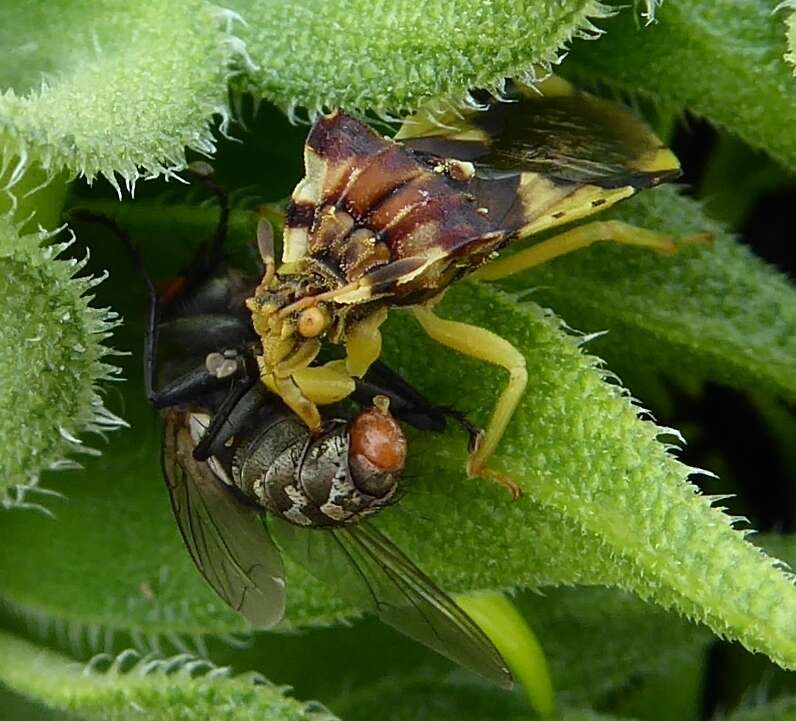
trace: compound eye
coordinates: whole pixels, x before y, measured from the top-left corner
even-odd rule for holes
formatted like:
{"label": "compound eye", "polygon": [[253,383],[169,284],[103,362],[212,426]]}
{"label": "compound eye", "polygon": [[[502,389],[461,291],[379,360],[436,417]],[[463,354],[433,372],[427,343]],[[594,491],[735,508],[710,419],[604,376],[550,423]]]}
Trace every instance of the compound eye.
{"label": "compound eye", "polygon": [[297,329],[300,335],[306,338],[314,338],[322,334],[328,327],[330,320],[327,312],[321,306],[312,306],[301,311],[298,317],[297,324]]}

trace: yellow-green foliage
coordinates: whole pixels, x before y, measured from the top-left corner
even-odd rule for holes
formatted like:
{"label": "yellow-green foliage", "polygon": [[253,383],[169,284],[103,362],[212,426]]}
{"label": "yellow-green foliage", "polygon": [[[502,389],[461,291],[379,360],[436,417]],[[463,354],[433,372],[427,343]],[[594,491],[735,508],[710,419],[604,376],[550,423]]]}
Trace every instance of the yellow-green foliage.
{"label": "yellow-green foliage", "polygon": [[[224,646],[249,629],[206,588],[186,554],[170,513],[159,466],[160,427],[141,390],[142,284],[119,243],[100,230],[81,227],[77,245],[66,248],[67,230],[56,236],[63,202],[114,214],[140,243],[148,265],[158,278],[174,274],[215,227],[216,209],[166,185],[193,150],[214,155],[221,181],[235,190],[230,249],[234,260],[246,259],[253,228],[251,206],[284,197],[300,176],[302,129],[290,128],[275,106],[301,117],[335,105],[381,118],[427,102],[439,108],[466,101],[473,86],[498,89],[506,74],[529,78],[572,49],[560,70],[609,94],[630,96],[664,122],[685,109],[704,117],[747,154],[724,153],[711,183],[730,186],[723,205],[747,209],[747,164],[737,161],[758,148],[763,166],[796,167],[796,106],[792,72],[794,16],[789,14],[790,51],[773,4],[744,0],[666,2],[646,25],[658,3],[648,1],[643,14],[593,0],[429,0],[411,2],[233,0],[223,8],[206,0],[41,2],[0,6],[0,329],[0,496],[6,505],[46,508],[56,519],[14,508],[0,513],[0,685],[61,711],[98,719],[269,718],[275,721],[325,718],[328,714],[238,671],[256,670],[297,688],[296,697],[321,699],[344,719],[506,721],[529,716],[521,698],[486,688],[371,620],[352,622],[358,614],[293,563],[288,566],[289,608],[286,629],[302,628],[304,635],[261,634],[246,648]],[[520,482],[526,495],[514,504],[500,488],[464,477],[466,441],[461,432],[411,433],[405,498],[376,521],[422,568],[449,590],[512,589],[547,658],[562,721],[613,721],[639,714],[695,719],[707,640],[718,634],[761,653],[783,668],[796,668],[796,588],[789,572],[746,539],[746,526],[693,486],[696,471],[678,460],[679,435],[648,418],[630,396],[663,376],[696,393],[705,380],[755,394],[755,406],[788,447],[793,425],[783,405],[796,399],[796,293],[788,279],[753,255],[698,202],[671,188],[642,194],[614,211],[617,218],[679,233],[711,230],[716,244],[663,258],[635,249],[600,246],[499,284],[458,283],[439,306],[444,316],[485,325],[516,343],[529,365],[529,387],[494,462]],[[502,371],[464,359],[427,341],[409,315],[395,312],[385,327],[385,359],[435,401],[455,406],[481,425],[505,379]],[[109,387],[104,345],[116,313],[126,318],[113,338],[126,384]],[[736,719],[789,719],[794,705],[788,699],[737,711]],[[79,434],[119,426],[103,401],[130,424],[96,454]],[[237,108],[271,100],[230,130],[243,142],[226,142],[230,92]],[[235,667],[230,674],[180,655],[170,665],[159,660],[185,650]],[[134,202],[123,190],[149,174],[161,181],[137,186],[146,199]],[[68,501],[35,495],[43,471],[45,485],[67,495]],[[765,547],[788,558],[794,543],[774,540]],[[88,274],[106,268],[111,280],[96,287]],[[756,188],[782,183],[782,167]],[[88,190],[78,176],[108,178]],[[611,372],[618,368],[630,382],[626,390]],[[94,255],[87,269],[80,260],[88,246]],[[593,22],[609,32],[600,41]]]}

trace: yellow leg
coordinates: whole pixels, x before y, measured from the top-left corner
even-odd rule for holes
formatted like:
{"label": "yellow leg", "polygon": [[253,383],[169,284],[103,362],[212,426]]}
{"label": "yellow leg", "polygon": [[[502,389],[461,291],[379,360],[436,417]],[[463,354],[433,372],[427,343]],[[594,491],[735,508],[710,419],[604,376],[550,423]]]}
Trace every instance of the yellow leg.
{"label": "yellow leg", "polygon": [[476,279],[490,281],[499,279],[544,263],[548,261],[588,246],[599,241],[608,241],[647,248],[665,254],[674,254],[681,245],[709,243],[711,236],[707,233],[700,233],[682,238],[641,228],[619,221],[595,221],[572,229],[541,242],[507,257],[485,265],[472,275]]}
{"label": "yellow leg", "polygon": [[338,402],[352,394],[355,389],[355,381],[347,374],[343,361],[332,361],[321,366],[313,366],[297,369],[290,376],[298,387],[305,398],[317,405],[326,405]]}
{"label": "yellow leg", "polygon": [[467,470],[469,477],[485,477],[500,483],[517,499],[522,491],[512,479],[484,466],[501,439],[527,384],[527,373],[524,357],[508,341],[486,329],[463,323],[439,318],[427,307],[419,306],[414,308],[415,317],[431,338],[461,353],[505,368],[509,373],[509,382],[497,401],[485,432],[468,459]]}
{"label": "yellow leg", "polygon": [[385,307],[374,312],[370,315],[362,319],[348,330],[345,341],[346,351],[346,369],[351,376],[359,378],[363,377],[372,363],[381,355],[382,337],[379,328],[386,319],[389,310]]}

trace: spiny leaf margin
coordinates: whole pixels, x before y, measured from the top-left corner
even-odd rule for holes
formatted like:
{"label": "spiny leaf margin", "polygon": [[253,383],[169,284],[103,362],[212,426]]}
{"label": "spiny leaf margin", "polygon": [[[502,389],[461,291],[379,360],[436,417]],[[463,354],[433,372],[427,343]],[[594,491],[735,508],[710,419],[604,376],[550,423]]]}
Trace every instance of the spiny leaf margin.
{"label": "spiny leaf margin", "polygon": [[[504,78],[513,77],[531,81],[559,61],[561,52],[574,37],[596,38],[602,32],[591,23],[616,12],[598,0],[565,0],[555,3],[467,0],[436,0],[420,3],[374,3],[363,0],[334,0],[322,4],[306,1],[287,3],[271,0],[231,0],[230,5],[248,21],[240,33],[257,68],[247,68],[238,86],[269,100],[294,117],[299,107],[311,116],[340,106],[351,112],[374,112],[386,118],[415,110],[427,102],[441,109],[472,101],[467,91],[477,87],[500,92]],[[646,17],[653,17],[658,0],[646,0]]]}
{"label": "spiny leaf margin", "polygon": [[[513,341],[525,356],[531,381],[493,464],[521,482],[529,500],[500,506],[502,519],[489,522],[496,514],[495,500],[484,496],[484,482],[467,492],[428,436],[411,437],[412,447],[425,463],[417,483],[419,493],[407,495],[399,526],[397,515],[384,516],[384,524],[410,555],[423,561],[430,548],[445,549],[446,558],[464,557],[475,548],[487,549],[496,584],[533,584],[546,561],[551,576],[558,575],[558,582],[587,582],[618,586],[711,627],[717,634],[736,639],[787,667],[796,665],[796,591],[792,577],[750,543],[733,527],[737,520],[713,506],[716,499],[703,496],[686,479],[695,471],[674,458],[660,438],[672,431],[638,419],[638,411],[620,387],[606,383],[597,358],[584,354],[576,337],[567,337],[559,320],[536,305],[482,284],[459,284],[450,289],[440,308],[441,314],[488,327]],[[406,333],[396,332],[396,322],[385,334],[386,355],[391,364],[437,401],[463,407],[480,424],[496,393],[495,373],[487,374],[474,362],[437,363],[418,368],[417,358],[439,357],[441,351],[430,342],[406,343]],[[426,566],[443,578],[451,572],[437,561]],[[470,587],[477,584],[478,569],[457,569],[469,577]],[[532,548],[519,549],[518,538],[534,539]],[[436,513],[447,522],[434,524],[422,521]],[[545,531],[534,527],[544,513]],[[462,540],[464,527],[469,529],[466,550]],[[553,528],[561,535],[551,544]]]}
{"label": "spiny leaf margin", "polygon": [[785,59],[794,66],[792,74],[796,75],[796,0],[787,0],[778,7],[787,9],[790,11],[786,21],[786,32],[788,47],[788,51],[785,56]]}
{"label": "spiny leaf margin", "polygon": [[127,3],[107,0],[100,2],[9,5],[0,12],[0,25],[7,31],[0,38],[7,52],[18,60],[16,74],[3,73],[7,88],[0,87],[0,153],[10,167],[17,166],[20,172],[34,162],[51,174],[62,170],[91,179],[101,174],[120,191],[117,176],[132,191],[137,178],[172,174],[185,166],[185,148],[211,155],[216,149],[209,122],[214,114],[221,117],[223,129],[228,118],[227,91],[233,57],[246,55],[243,45],[233,33],[236,15],[203,0]]}
{"label": "spiny leaf margin", "polygon": [[145,717],[154,721],[178,718],[217,718],[222,716],[230,721],[250,721],[266,718],[276,721],[335,721],[335,717],[318,704],[301,702],[286,696],[284,690],[274,686],[256,674],[232,676],[228,668],[220,668],[207,661],[182,655],[170,658],[140,657],[136,652],[123,652],[115,657],[97,656],[84,668],[70,659],[0,630],[0,681],[12,689],[52,707],[77,714],[84,719],[114,719],[120,721]]}
{"label": "spiny leaf margin", "polygon": [[75,466],[67,455],[95,453],[77,437],[84,432],[101,433],[118,427],[124,423],[104,407],[98,384],[116,377],[117,370],[102,359],[111,352],[103,343],[119,320],[111,310],[92,307],[90,291],[101,279],[78,275],[86,261],[57,259],[70,242],[52,243],[55,234],[41,229],[37,232],[20,234],[20,226],[8,213],[0,216],[0,337],[0,436],[5,440],[0,456],[0,506],[47,509],[30,499],[32,494],[46,492],[38,486],[40,474],[44,469],[57,470]]}

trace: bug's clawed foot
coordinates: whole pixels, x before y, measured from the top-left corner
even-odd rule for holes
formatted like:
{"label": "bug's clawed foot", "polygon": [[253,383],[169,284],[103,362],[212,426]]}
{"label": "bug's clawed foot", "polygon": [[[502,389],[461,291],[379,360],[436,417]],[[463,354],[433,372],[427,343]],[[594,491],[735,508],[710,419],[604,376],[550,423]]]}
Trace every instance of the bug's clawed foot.
{"label": "bug's clawed foot", "polygon": [[468,463],[467,470],[468,476],[472,478],[475,477],[485,478],[495,482],[508,491],[514,501],[518,500],[523,494],[521,487],[509,476],[489,468]]}
{"label": "bug's clawed foot", "polygon": [[693,246],[701,246],[712,247],[714,242],[713,234],[709,232],[700,232],[679,238],[677,242],[678,248]]}

